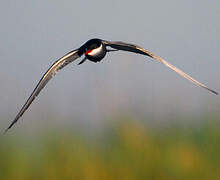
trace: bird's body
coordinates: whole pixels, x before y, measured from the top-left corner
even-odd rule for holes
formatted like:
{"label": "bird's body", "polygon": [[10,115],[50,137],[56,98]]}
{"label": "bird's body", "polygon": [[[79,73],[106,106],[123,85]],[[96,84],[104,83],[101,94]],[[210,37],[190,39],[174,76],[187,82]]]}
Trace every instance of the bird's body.
{"label": "bird's body", "polygon": [[[160,57],[152,53],[151,52],[136,45],[122,42],[118,41],[109,41],[98,39],[91,39],[84,44],[79,48],[68,53],[53,64],[43,76],[26,102],[15,118],[5,132],[13,126],[23,114],[33,101],[42,89],[55,74],[61,69],[67,65],[83,55],[85,55],[84,59],[78,64],[80,64],[84,63],[87,59],[93,62],[98,62],[102,60],[105,56],[107,52],[116,51],[120,50],[127,51],[139,54],[146,55],[160,62],[174,71],[183,77],[187,79],[193,83],[201,87],[206,89],[215,94],[219,94],[216,91],[212,90],[203,84],[194,79],[176,67],[166,61]],[[107,49],[107,47],[113,48],[111,49]]]}

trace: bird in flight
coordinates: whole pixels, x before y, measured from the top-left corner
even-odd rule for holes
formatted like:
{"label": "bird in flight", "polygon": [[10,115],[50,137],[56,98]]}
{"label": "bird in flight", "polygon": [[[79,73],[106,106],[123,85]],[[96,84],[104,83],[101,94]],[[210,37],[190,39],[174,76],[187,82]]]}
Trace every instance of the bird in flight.
{"label": "bird in flight", "polygon": [[45,86],[52,77],[61,69],[67,65],[83,55],[85,55],[85,57],[77,64],[81,64],[83,63],[87,60],[89,60],[93,62],[98,62],[102,60],[105,56],[107,52],[118,51],[118,50],[127,51],[148,56],[158,61],[171,69],[183,77],[195,84],[201,87],[206,89],[211,92],[217,95],[218,93],[215,91],[209,88],[205,85],[199,82],[190,76],[188,75],[178,68],[167,62],[167,61],[145,49],[144,49],[139,46],[133,44],[121,42],[122,41],[109,41],[98,39],[91,39],[81,46],[81,47],[70,52],[65,55],[52,64],[52,65],[43,76],[40,80],[28,99],[27,100],[15,118],[10,125],[5,131],[6,132],[15,124],[28,108],[35,98]]}

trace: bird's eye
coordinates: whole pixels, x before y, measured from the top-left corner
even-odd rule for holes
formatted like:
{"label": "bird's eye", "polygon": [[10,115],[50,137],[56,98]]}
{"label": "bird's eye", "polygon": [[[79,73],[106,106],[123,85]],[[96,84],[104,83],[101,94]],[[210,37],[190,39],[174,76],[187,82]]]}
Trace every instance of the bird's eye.
{"label": "bird's eye", "polygon": [[96,49],[98,46],[95,44],[94,43],[91,47],[91,49]]}

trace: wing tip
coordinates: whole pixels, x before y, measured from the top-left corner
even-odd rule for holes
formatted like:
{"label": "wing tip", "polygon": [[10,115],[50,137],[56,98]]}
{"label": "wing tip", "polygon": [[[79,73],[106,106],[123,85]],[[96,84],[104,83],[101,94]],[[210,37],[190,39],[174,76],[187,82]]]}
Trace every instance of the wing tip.
{"label": "wing tip", "polygon": [[8,131],[10,128],[9,126],[8,128],[3,131],[3,135],[5,135]]}
{"label": "wing tip", "polygon": [[218,95],[220,94],[216,91],[209,89],[210,91],[216,95]]}
{"label": "wing tip", "polygon": [[216,95],[218,95],[220,94],[216,91],[209,88],[205,86],[204,88]]}
{"label": "wing tip", "polygon": [[11,129],[12,126],[17,122],[18,118],[17,116],[14,121],[11,123],[7,129],[5,129],[3,134],[6,134],[7,133],[9,129]]}
{"label": "wing tip", "polygon": [[7,133],[10,128],[11,130],[11,126],[12,127],[14,123],[10,124],[10,126],[6,129],[4,130],[3,135]]}

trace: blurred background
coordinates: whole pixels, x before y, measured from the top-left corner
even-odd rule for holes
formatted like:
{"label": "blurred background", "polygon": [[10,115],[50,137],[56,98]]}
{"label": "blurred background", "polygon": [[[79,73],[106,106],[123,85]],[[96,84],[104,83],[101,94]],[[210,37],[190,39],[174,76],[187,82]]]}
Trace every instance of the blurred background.
{"label": "blurred background", "polygon": [[[147,57],[125,52],[115,52],[107,55],[103,61],[96,64],[89,61],[77,67],[77,61],[69,65],[56,75],[47,85],[17,124],[4,136],[0,136],[0,179],[133,179],[219,179],[220,158],[219,154],[220,122],[220,101],[219,96],[214,95],[205,90],[194,85],[176,74],[163,65]],[[201,82],[220,93],[219,77],[220,25],[220,2],[216,0],[191,1],[187,0],[128,1],[122,0],[103,1],[99,0],[87,1],[57,1],[27,1],[23,0],[17,1],[8,0],[0,3],[0,55],[1,59],[0,74],[0,130],[4,131],[16,115],[44,73],[54,61],[73,49],[77,48],[91,38],[99,38],[109,40],[118,40],[135,44],[147,49],[160,56]]]}

